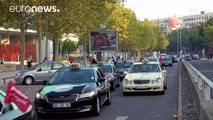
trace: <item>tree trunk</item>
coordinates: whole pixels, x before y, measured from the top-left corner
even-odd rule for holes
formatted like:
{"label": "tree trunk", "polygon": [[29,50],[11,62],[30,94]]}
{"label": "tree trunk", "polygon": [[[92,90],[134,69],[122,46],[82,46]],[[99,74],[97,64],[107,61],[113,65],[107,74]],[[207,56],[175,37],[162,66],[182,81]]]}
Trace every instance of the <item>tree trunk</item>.
{"label": "tree trunk", "polygon": [[38,40],[38,62],[40,63],[42,60],[41,55],[42,53],[41,48],[42,50],[41,42],[42,38],[42,34],[41,27],[39,25],[37,30]]}
{"label": "tree trunk", "polygon": [[59,43],[61,37],[59,36],[61,35],[57,35],[56,39],[52,42],[56,42],[52,45],[54,45],[53,58],[54,56],[55,61],[58,61],[59,53],[59,45],[60,41]]}
{"label": "tree trunk", "polygon": [[21,37],[20,44],[20,52],[21,56],[20,57],[20,61],[21,69],[24,69],[24,65],[25,55],[25,14],[23,11],[22,16],[22,18],[20,30],[21,30],[21,34],[20,39]]}

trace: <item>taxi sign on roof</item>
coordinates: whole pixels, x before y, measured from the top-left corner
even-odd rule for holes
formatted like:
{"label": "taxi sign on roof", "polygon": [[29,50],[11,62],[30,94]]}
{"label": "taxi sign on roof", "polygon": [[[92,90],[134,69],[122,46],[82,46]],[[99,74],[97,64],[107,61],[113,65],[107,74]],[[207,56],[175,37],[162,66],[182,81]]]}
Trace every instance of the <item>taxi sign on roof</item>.
{"label": "taxi sign on roof", "polygon": [[80,64],[78,63],[72,63],[70,66],[71,69],[80,69]]}
{"label": "taxi sign on roof", "polygon": [[142,63],[145,64],[149,63],[149,60],[148,59],[144,59],[143,58]]}

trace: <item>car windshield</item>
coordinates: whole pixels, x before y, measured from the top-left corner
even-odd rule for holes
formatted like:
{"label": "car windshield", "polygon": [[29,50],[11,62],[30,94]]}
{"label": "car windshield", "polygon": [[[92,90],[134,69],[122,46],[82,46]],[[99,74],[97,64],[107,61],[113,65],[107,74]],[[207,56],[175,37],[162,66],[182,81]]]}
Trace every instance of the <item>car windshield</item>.
{"label": "car windshield", "polygon": [[71,70],[69,71],[59,71],[55,73],[49,81],[48,84],[67,84],[65,83],[72,84],[77,84],[90,82],[94,82],[95,80],[94,76],[94,72],[91,70]]}
{"label": "car windshield", "polygon": [[104,65],[99,67],[101,68],[103,72],[107,72],[111,73],[112,71],[112,69],[110,65]]}
{"label": "car windshield", "polygon": [[134,62],[121,62],[117,64],[117,68],[130,68],[133,63]]}
{"label": "car windshield", "polygon": [[133,73],[148,72],[160,72],[160,69],[158,64],[135,64],[137,65],[132,65],[132,67],[130,69],[129,73]]}
{"label": "car windshield", "polygon": [[163,61],[171,61],[171,58],[163,58]]}

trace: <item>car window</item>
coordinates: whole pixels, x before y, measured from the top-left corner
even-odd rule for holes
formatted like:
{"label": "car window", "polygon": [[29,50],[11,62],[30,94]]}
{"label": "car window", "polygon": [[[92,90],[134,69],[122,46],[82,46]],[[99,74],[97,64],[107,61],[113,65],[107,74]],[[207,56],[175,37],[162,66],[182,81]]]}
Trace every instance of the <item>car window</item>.
{"label": "car window", "polygon": [[40,65],[41,71],[44,71],[51,70],[51,63],[45,63]]}
{"label": "car window", "polygon": [[140,64],[136,65],[133,65],[130,70],[129,73],[133,73],[148,72],[160,72],[160,68],[159,68],[158,64]]}
{"label": "car window", "polygon": [[70,71],[59,71],[55,73],[48,83],[49,84],[63,84],[67,83],[72,84],[76,84],[89,82],[93,82],[95,81],[95,77],[94,76],[93,70],[72,70]]}
{"label": "car window", "polygon": [[97,69],[99,75],[99,79],[101,77],[104,77],[104,74],[101,69]]}
{"label": "car window", "polygon": [[59,63],[53,63],[53,69],[55,70],[59,69],[63,67],[63,65]]}
{"label": "car window", "polygon": [[104,65],[99,67],[101,68],[103,72],[110,72],[111,74],[112,70],[112,69],[110,65]]}
{"label": "car window", "polygon": [[130,68],[133,63],[134,62],[121,62],[117,64],[117,68]]}

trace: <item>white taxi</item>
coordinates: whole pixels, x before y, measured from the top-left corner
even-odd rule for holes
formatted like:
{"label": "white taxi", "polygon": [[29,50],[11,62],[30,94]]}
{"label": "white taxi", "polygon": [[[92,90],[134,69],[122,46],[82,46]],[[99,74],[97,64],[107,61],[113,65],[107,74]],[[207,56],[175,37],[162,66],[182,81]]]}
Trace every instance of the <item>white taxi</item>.
{"label": "white taxi", "polygon": [[131,92],[160,92],[164,94],[167,87],[167,72],[166,70],[162,70],[158,62],[141,61],[143,62],[134,63],[129,70],[123,81],[123,95],[126,95]]}

